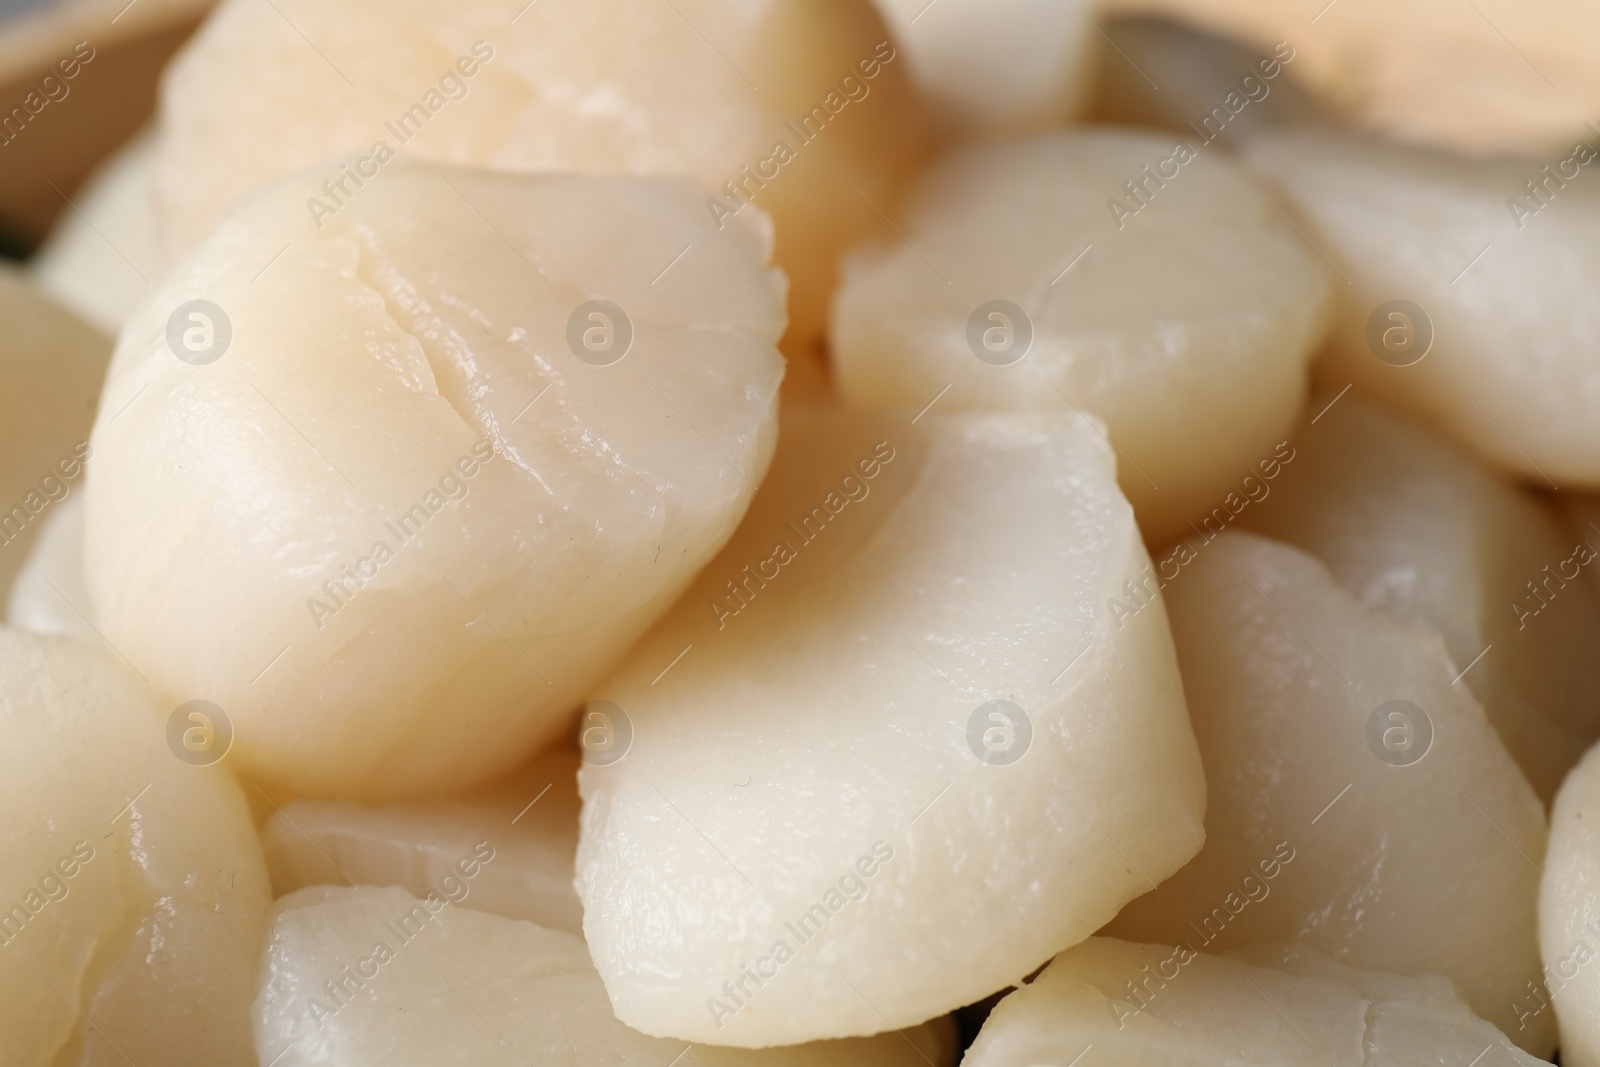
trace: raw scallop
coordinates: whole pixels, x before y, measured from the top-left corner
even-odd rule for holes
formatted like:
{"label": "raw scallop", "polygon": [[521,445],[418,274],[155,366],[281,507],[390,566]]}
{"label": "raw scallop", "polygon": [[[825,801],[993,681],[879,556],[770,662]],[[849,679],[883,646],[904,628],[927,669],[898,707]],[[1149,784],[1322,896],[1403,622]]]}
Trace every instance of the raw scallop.
{"label": "raw scallop", "polygon": [[[575,933],[581,932],[581,908],[573,886],[573,863],[578,834],[577,755],[563,748],[542,754],[501,781],[457,797],[378,804],[308,800],[290,801],[274,812],[263,829],[265,853],[276,895],[316,885],[398,886],[421,898],[440,887],[457,892],[475,909]],[[464,880],[467,867],[477,868],[471,880]],[[480,861],[486,850],[493,861]]]}
{"label": "raw scallop", "polygon": [[1400,621],[1427,627],[1443,636],[1452,661],[1537,792],[1547,804],[1572,765],[1600,734],[1600,660],[1592,652],[1600,621],[1594,586],[1578,572],[1592,566],[1600,533],[1574,538],[1535,495],[1507,485],[1445,441],[1353,394],[1317,398],[1294,436],[1295,457],[1276,480],[1251,486],[1262,497],[1243,511],[1239,521],[1262,533],[1291,542],[1321,558],[1347,590]]}
{"label": "raw scallop", "polygon": [[253,1067],[250,1009],[270,893],[260,848],[239,785],[215,763],[221,725],[202,710],[185,712],[174,727],[136,676],[81,643],[0,629],[0,856],[0,1027],[6,1064],[108,1067],[129,1062],[167,1067]]}
{"label": "raw scallop", "polygon": [[1206,846],[1188,866],[1125,909],[1106,932],[1132,940],[1190,945],[1196,951],[1222,951],[1248,943],[1301,940],[1354,966],[1410,974],[1433,970],[1450,977],[1471,1007],[1537,1056],[1553,1048],[1553,1022],[1547,1017],[1519,1031],[1512,1003],[1539,968],[1535,912],[1546,833],[1543,808],[1454,666],[1438,633],[1394,621],[1338,586],[1325,567],[1300,550],[1251,534],[1229,533],[1188,547],[1192,556],[1165,586],[1185,689],[1210,788]]}
{"label": "raw scallop", "polygon": [[[1340,271],[1334,329],[1317,378],[1330,393],[1350,384],[1434,426],[1466,450],[1542,488],[1600,488],[1600,376],[1593,369],[1600,356],[1600,305],[1588,298],[1600,283],[1600,189],[1568,146],[1554,163],[1531,159],[1477,159],[1387,144],[1336,132],[1266,131],[1245,143],[1244,158],[1273,183],[1268,194],[1297,219],[1309,239]],[[1580,145],[1583,160],[1595,159],[1594,149]]]}
{"label": "raw scallop", "polygon": [[750,1047],[874,1033],[941,1015],[1013,983],[1108,921],[1123,904],[1172,873],[1200,847],[1204,791],[1160,600],[1131,620],[1115,620],[1106,602],[1149,564],[1130,509],[1113,480],[1113,457],[1097,426],[1077,414],[926,416],[855,412],[788,417],[775,467],[736,538],[585,708],[578,882],[586,936],[619,1018],[646,1033]]}
{"label": "raw scallop", "polygon": [[642,1067],[950,1067],[955,1058],[953,1035],[944,1021],[868,1039],[759,1051],[695,1047],[642,1035],[617,1022],[579,936],[452,905],[439,898],[418,900],[400,889],[306,889],[281,900],[275,910],[256,1003],[258,1059],[282,1067],[586,1067],[597,1064]]}
{"label": "raw scallop", "polygon": [[[237,761],[253,777],[298,795],[376,798],[460,789],[503,773],[567,730],[572,707],[715,553],[740,519],[774,447],[783,287],[758,226],[717,236],[695,189],[681,179],[510,175],[419,166],[388,173],[319,230],[302,207],[317,178],[294,178],[251,200],[155,292],[122,336],[95,431],[84,568],[101,632],[172,700],[208,699],[228,710],[238,730]],[[688,242],[699,250],[657,281],[658,267]]]}
{"label": "raw scallop", "polygon": [[858,248],[846,262],[831,333],[839,389],[850,403],[936,410],[1080,410],[1103,419],[1117,453],[1119,479],[1150,545],[1166,544],[1222,499],[1286,435],[1305,397],[1308,364],[1327,324],[1328,280],[1325,265],[1230,161],[1215,152],[1195,154],[1163,134],[1106,129],[1055,133],[957,151],[921,179],[904,228],[907,238]]}
{"label": "raw scallop", "polygon": [[1059,956],[1037,979],[999,1003],[963,1062],[964,1067],[1026,1067],[1046,1063],[1121,1064],[1160,1064],[1170,1067],[1404,1067],[1422,1064],[1478,1064],[1493,1067],[1534,1067],[1543,1062],[1521,1051],[1472,1011],[1443,976],[1392,974],[1350,967],[1306,945],[1260,946],[1219,958],[1165,946],[1095,938]]}
{"label": "raw scallop", "polygon": [[[167,71],[161,105],[162,142],[157,172],[159,219],[169,254],[197,247],[231,200],[299,169],[321,165],[319,177],[344,186],[316,197],[334,210],[366,194],[329,157],[350,153],[367,180],[387,181],[388,156],[518,172],[678,175],[697,181],[701,216],[726,224],[750,202],[776,220],[778,261],[791,277],[791,338],[807,345],[822,334],[840,250],[880,228],[897,186],[924,155],[923,118],[897,50],[868,0],[543,0],[502,5],[441,0],[224,0]],[[686,238],[643,265],[647,281],[683,254],[673,272],[708,253],[726,230]]]}

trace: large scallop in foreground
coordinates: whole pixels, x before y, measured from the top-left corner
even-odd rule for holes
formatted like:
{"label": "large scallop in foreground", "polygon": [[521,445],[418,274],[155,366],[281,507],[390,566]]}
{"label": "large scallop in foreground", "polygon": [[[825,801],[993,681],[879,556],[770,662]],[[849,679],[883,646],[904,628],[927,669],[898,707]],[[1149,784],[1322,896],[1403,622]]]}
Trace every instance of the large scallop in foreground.
{"label": "large scallop in foreground", "polygon": [[[226,709],[238,730],[237,759],[249,774],[296,795],[393,796],[458,789],[507,771],[567,728],[571,708],[715,553],[740,519],[775,445],[783,282],[760,224],[716,231],[694,186],[680,179],[510,175],[419,166],[387,173],[320,228],[304,215],[317,176],[290,179],[246,203],[144,303],[115,354],[94,443],[83,566],[100,630],[172,699],[206,698]],[[698,248],[663,277],[660,269],[688,242]]]}
{"label": "large scallop in foreground", "polygon": [[1074,413],[911,417],[911,413],[826,412],[788,418],[776,466],[733,542],[586,707],[578,876],[586,936],[619,1018],[648,1033],[750,1048],[875,1033],[941,1015],[1011,984],[1106,922],[1126,902],[1178,868],[1200,847],[1205,792],[1160,600],[1132,620],[1114,618],[1107,601],[1149,563],[1099,428]]}

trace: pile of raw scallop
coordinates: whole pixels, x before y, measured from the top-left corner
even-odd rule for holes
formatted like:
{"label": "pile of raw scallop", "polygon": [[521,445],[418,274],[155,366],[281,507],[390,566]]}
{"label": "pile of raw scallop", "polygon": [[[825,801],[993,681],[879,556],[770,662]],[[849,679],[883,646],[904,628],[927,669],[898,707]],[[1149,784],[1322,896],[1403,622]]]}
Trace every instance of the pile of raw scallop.
{"label": "pile of raw scallop", "polygon": [[[9,1067],[300,1067],[1282,1065],[1600,1066],[1600,656],[1600,186],[1592,11],[1500,28],[1473,4],[1411,24],[1422,4],[1148,1],[1089,7],[1036,0],[223,0],[167,69],[153,125],[104,164],[35,259],[0,276],[0,922],[0,1063]],[[25,136],[71,136],[64,104]]]}

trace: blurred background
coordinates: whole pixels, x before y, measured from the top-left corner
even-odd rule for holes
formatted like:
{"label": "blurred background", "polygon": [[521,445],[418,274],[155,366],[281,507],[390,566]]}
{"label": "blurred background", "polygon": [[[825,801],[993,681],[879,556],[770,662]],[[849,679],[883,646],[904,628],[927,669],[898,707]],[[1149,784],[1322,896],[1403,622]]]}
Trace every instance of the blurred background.
{"label": "blurred background", "polygon": [[[1295,57],[1285,74],[1304,91],[1274,93],[1270,107],[1254,108],[1245,121],[1314,108],[1341,122],[1400,139],[1464,152],[1538,156],[1577,137],[1600,138],[1587,127],[1600,113],[1600,66],[1588,58],[1600,52],[1600,6],[1556,0],[1531,5],[1505,0],[1098,0],[1062,0],[1051,6],[1020,0],[876,0],[885,20],[924,75],[919,86],[951,135],[995,134],[1074,121],[1111,121],[1182,128],[1198,120],[1252,61],[1286,40]],[[211,0],[0,0],[0,196],[0,254],[21,259],[36,250],[98,164],[133,137],[154,112],[162,68],[213,6]],[[961,79],[1023,82],[1029,66],[1064,58],[1078,71],[1073,82],[1032,99],[988,93],[1007,121],[963,109]],[[1015,74],[1002,58],[955,78],[938,53],[940,41],[969,40],[1001,25],[1029,24],[1035,8],[1051,14],[1029,39],[984,41],[989,57],[1012,56]],[[37,114],[24,103],[83,42],[94,56]],[[47,112],[70,107],[70,119]]]}
{"label": "blurred background", "polygon": [[173,52],[187,39],[212,5],[210,0],[86,0],[0,0],[0,105],[8,116],[25,102],[80,40],[90,42],[95,59],[66,84],[67,95],[45,107],[71,104],[71,121],[44,122],[44,110],[37,115],[37,127],[17,131],[14,117],[0,146],[0,252],[19,259],[35,249],[97,163],[134,135],[154,110],[160,73]]}

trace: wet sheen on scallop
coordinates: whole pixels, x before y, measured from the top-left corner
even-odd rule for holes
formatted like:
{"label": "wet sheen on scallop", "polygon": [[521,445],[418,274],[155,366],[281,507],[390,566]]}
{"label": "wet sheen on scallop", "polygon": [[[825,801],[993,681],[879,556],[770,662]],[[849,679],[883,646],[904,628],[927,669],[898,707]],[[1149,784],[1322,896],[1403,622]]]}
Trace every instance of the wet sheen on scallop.
{"label": "wet sheen on scallop", "polygon": [[[783,282],[758,219],[716,231],[694,186],[679,179],[511,175],[420,166],[393,170],[319,230],[303,214],[317,176],[293,178],[245,202],[200,250],[171,274],[121,336],[93,439],[84,568],[99,627],[157,688],[175,700],[206,698],[226,708],[238,727],[237,760],[250,775],[292,793],[371,798],[456,790],[505,772],[567,729],[570,709],[733,532],[775,443]],[[661,267],[689,242],[697,249],[662,278]]]}
{"label": "wet sheen on scallop", "polygon": [[1216,150],[1196,151],[1161,133],[1104,129],[1056,132],[956,150],[923,175],[910,198],[900,237],[853,249],[833,304],[832,356],[841,393],[850,403],[936,410],[1081,411],[1102,419],[1118,457],[1118,478],[1149,544],[1166,544],[1218,503],[1286,435],[1305,398],[1309,362],[1326,329],[1329,283],[1326,266],[1260,194],[1236,164]]}
{"label": "wet sheen on scallop", "polygon": [[1109,920],[1123,904],[1181,866],[1200,846],[1205,792],[1160,600],[1132,619],[1116,619],[1106,601],[1149,562],[1099,428],[1074,413],[910,417],[900,412],[788,413],[775,467],[734,540],[584,709],[583,823],[577,873],[587,939],[620,1019],[646,1033],[750,1047],[881,1032],[941,1015],[1014,982]]}
{"label": "wet sheen on scallop", "polygon": [[271,896],[260,849],[240,786],[222,768],[193,764],[184,741],[188,730],[213,730],[220,724],[183,717],[174,732],[168,714],[133,672],[103,653],[76,642],[0,629],[0,905],[0,1024],[6,1063],[86,1066],[128,1062],[176,1067],[245,1067],[253,1065],[250,1012],[256,964]]}
{"label": "wet sheen on scallop", "polygon": [[1209,542],[1194,541],[1180,573],[1164,585],[1186,694],[1209,785],[1205,848],[1186,867],[1123,910],[1106,932],[1135,941],[1186,943],[1198,951],[1223,951],[1250,943],[1301,940],[1354,966],[1406,973],[1435,970],[1451,978],[1468,1004],[1536,1056],[1552,1051],[1554,1027],[1547,1015],[1519,1029],[1514,1004],[1540,969],[1534,914],[1546,837],[1544,810],[1469,689],[1452,682],[1458,674],[1438,633],[1389,618],[1340,587],[1322,564],[1298,549],[1248,533],[1227,533]]}

